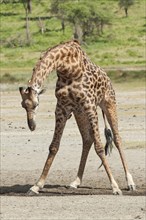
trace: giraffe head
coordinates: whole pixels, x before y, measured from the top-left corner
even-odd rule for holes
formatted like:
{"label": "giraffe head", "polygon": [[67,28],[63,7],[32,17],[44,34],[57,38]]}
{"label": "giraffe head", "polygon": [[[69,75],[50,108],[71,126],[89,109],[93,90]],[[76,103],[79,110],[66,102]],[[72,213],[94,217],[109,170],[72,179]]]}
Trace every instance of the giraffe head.
{"label": "giraffe head", "polygon": [[31,131],[34,131],[36,127],[35,119],[36,111],[38,107],[39,103],[39,95],[43,93],[44,91],[43,89],[41,92],[37,93],[33,88],[29,87],[26,89],[22,88],[24,87],[19,87],[19,90],[22,98],[22,102],[21,103],[23,108],[25,109],[27,114],[27,118],[28,126]]}

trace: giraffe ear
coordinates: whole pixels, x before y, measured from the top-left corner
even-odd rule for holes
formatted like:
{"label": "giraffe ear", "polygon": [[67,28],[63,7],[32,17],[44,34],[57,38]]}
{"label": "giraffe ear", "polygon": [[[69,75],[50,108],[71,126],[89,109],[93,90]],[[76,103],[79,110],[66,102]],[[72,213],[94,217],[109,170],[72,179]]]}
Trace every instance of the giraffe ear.
{"label": "giraffe ear", "polygon": [[25,91],[24,87],[19,87],[20,94],[22,95],[26,92]]}
{"label": "giraffe ear", "polygon": [[30,93],[32,93],[32,88],[30,87],[27,88],[28,93],[32,94]]}
{"label": "giraffe ear", "polygon": [[39,93],[39,95],[40,95],[46,92],[46,89],[42,89]]}

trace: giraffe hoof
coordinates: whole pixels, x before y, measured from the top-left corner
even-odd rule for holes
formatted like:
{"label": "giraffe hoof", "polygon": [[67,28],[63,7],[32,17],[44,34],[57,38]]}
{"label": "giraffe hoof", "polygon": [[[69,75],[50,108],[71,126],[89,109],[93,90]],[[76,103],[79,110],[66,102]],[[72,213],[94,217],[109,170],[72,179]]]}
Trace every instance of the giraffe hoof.
{"label": "giraffe hoof", "polygon": [[27,195],[32,196],[38,195],[39,193],[39,187],[34,185],[35,186],[31,187],[27,193]]}
{"label": "giraffe hoof", "polygon": [[31,190],[30,189],[27,193],[28,196],[35,196],[39,194],[38,192],[35,192]]}
{"label": "giraffe hoof", "polygon": [[79,187],[75,184],[71,183],[69,186],[69,188],[72,188],[77,189]]}
{"label": "giraffe hoof", "polygon": [[76,180],[70,183],[70,188],[75,188],[76,189],[81,185],[81,181],[79,177],[78,177],[75,179]]}
{"label": "giraffe hoof", "polygon": [[135,191],[136,190],[136,186],[134,185],[128,185],[128,191]]}
{"label": "giraffe hoof", "polygon": [[120,189],[117,189],[113,190],[113,195],[122,195],[122,191]]}

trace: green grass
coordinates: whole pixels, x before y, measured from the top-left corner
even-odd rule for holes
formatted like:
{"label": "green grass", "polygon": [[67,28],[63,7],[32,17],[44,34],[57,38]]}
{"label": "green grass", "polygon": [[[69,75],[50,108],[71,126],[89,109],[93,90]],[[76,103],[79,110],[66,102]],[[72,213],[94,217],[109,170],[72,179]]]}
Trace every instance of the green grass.
{"label": "green grass", "polygon": [[[124,86],[128,88],[130,83],[135,87],[142,86],[140,87],[145,87],[146,79],[146,75],[144,70],[137,71],[131,70],[133,71],[123,70],[108,70],[106,71],[112,82],[113,82],[117,84],[117,85],[122,83],[122,86]],[[26,68],[25,69],[21,68],[17,68],[12,70],[13,74],[12,75],[8,68],[8,70],[5,69],[5,73],[1,73],[0,82],[1,83],[16,83],[27,84],[28,81],[31,77],[31,70]],[[54,81],[53,82],[56,81],[57,77],[56,73],[54,71],[53,73],[49,75],[50,76],[46,79],[46,83]]]}
{"label": "green grass", "polygon": [[[49,18],[49,0],[43,0],[42,4],[38,5],[37,1],[33,1],[32,6],[32,14],[30,15],[31,45],[27,47],[25,28],[25,12],[22,4],[19,3],[15,4],[1,4],[1,27],[0,31],[1,49],[1,58],[0,62],[1,74],[1,82],[5,82],[22,81],[30,77],[31,71],[39,57],[42,51],[63,41],[66,41],[72,39],[73,33],[72,26],[68,24],[67,25],[64,36],[61,31],[57,31],[61,28],[60,21],[56,18]],[[129,10],[129,16],[126,18],[123,10],[118,8],[117,1],[113,0],[110,0],[110,12],[112,15],[111,25],[104,28],[104,32],[102,36],[93,36],[87,39],[86,44],[82,45],[83,49],[87,52],[92,61],[101,66],[109,68],[110,67],[143,67],[145,64],[145,56],[144,45],[146,27],[145,22],[145,0],[136,1],[136,2]],[[42,35],[39,31],[37,16],[48,18],[42,21],[46,28],[53,31],[47,31]],[[109,74],[116,80],[116,76],[122,80],[118,75],[118,71]],[[103,0],[101,2],[108,7],[109,1]]]}

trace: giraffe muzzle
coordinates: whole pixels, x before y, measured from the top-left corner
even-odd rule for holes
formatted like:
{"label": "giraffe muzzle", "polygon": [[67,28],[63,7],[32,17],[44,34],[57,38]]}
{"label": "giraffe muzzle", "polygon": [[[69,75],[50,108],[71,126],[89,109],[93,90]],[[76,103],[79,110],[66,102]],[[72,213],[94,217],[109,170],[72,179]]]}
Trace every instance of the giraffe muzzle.
{"label": "giraffe muzzle", "polygon": [[27,120],[28,126],[31,131],[34,131],[36,127],[35,118],[35,113],[33,112],[27,112]]}
{"label": "giraffe muzzle", "polygon": [[27,122],[28,122],[28,126],[31,131],[34,131],[36,127],[36,124],[34,120],[32,119],[28,119]]}

